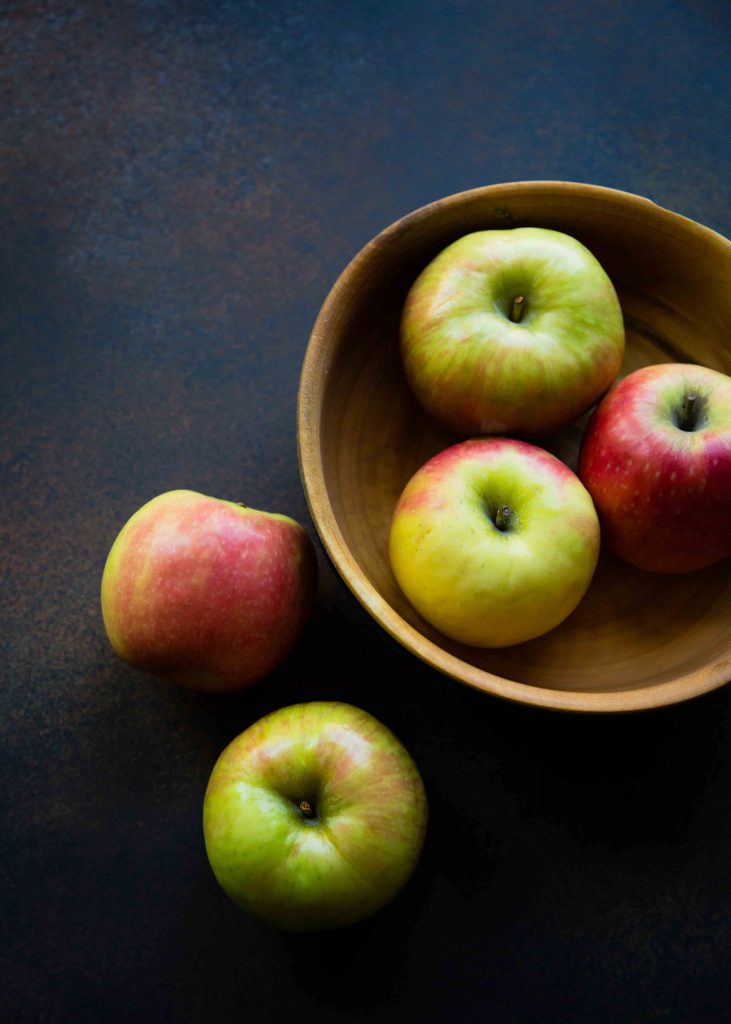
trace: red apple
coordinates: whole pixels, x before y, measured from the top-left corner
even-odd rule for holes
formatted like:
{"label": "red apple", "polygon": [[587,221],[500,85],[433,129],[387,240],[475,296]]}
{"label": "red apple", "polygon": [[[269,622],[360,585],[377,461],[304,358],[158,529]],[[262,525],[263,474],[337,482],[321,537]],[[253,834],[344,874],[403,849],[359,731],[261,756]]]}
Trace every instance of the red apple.
{"label": "red apple", "polygon": [[689,364],[658,364],[639,369],[619,382],[598,406],[587,427],[580,456],[579,475],[592,496],[600,518],[603,545],[633,566],[656,572],[678,573],[703,568],[731,554],[731,377],[705,367]]}
{"label": "red apple", "polygon": [[114,542],[105,565],[101,594],[103,619],[109,640],[118,654],[135,667],[193,689],[223,692],[247,687],[273,671],[295,643],[310,612],[315,592],[316,564],[312,543],[302,527],[287,516],[259,511],[186,490],[176,490],[155,497],[132,516]]}

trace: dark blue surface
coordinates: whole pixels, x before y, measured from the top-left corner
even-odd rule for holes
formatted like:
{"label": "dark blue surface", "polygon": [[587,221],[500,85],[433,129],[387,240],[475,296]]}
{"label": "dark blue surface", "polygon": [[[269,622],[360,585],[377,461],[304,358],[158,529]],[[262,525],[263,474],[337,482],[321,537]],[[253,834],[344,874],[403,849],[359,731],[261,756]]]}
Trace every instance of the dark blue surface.
{"label": "dark blue surface", "polygon": [[[731,998],[731,696],[728,688],[685,706],[633,717],[592,719],[533,712],[474,694],[432,673],[382,636],[323,562],[317,611],[300,645],[268,682],[233,699],[197,696],[160,685],[115,661],[103,635],[98,604],[100,574],[112,537],[135,508],[164,489],[185,486],[295,515],[312,530],[298,476],[295,427],[296,388],[310,328],[329,287],[348,259],[375,233],[399,216],[442,195],[491,182],[541,178],[586,181],[634,191],[731,236],[731,9],[722,2],[476,3],[7,3],[0,13],[2,124],[0,134],[0,485],[2,489],[2,786],[0,1018],[9,1022],[260,1021],[315,1015],[322,1021],[672,1022],[726,1022]],[[422,768],[433,812],[428,842],[416,877],[396,903],[368,923],[336,936],[285,937],[244,918],[216,888],[204,855],[199,812],[209,771],[226,742],[261,714],[290,702],[324,697],[350,700],[377,715],[399,734]]]}

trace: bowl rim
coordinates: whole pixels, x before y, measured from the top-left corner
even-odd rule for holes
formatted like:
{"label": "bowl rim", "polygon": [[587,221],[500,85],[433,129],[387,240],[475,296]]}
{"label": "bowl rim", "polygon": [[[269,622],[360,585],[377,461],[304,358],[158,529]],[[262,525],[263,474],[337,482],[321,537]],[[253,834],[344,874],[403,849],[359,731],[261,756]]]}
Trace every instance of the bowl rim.
{"label": "bowl rim", "polygon": [[327,342],[330,324],[336,321],[352,280],[364,266],[396,237],[438,210],[485,197],[549,187],[557,192],[613,201],[621,200],[637,206],[648,207],[677,224],[731,249],[731,242],[718,232],[661,206],[646,197],[610,187],[578,182],[543,180],[498,183],[473,188],[445,196],[409,212],[382,229],[351,258],[333,284],[315,320],[303,360],[297,398],[297,434],[300,475],[313,522],[326,553],[346,586],[381,628],[408,651],[440,673],[474,689],[516,703],[561,711],[582,712],[625,712],[657,708],[685,701],[720,687],[731,680],[731,658],[727,658],[660,684],[633,690],[591,691],[555,690],[513,680],[470,664],[444,650],[412,626],[386,601],[367,578],[352,555],[335,518],[329,498],[322,461],[320,408],[327,377]]}

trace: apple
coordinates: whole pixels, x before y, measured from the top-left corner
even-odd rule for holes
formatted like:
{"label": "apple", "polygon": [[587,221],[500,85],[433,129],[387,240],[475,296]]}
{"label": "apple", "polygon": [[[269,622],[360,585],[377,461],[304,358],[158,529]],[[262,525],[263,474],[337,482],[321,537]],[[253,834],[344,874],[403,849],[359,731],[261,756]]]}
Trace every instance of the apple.
{"label": "apple", "polygon": [[316,581],[316,562],[312,543],[301,525],[284,515],[259,511],[187,490],[174,490],[155,497],[135,513],[120,531],[106,559],[101,588],[102,615],[108,637],[117,654],[133,666],[188,688],[220,692],[241,689],[265,677],[282,661],[301,633],[313,604]]}
{"label": "apple", "polygon": [[583,438],[578,473],[595,501],[607,549],[635,567],[655,572],[678,573],[701,569],[731,554],[731,376],[699,365],[672,363],[647,366],[628,375],[609,392],[592,415]]}
{"label": "apple", "polygon": [[391,901],[408,881],[419,859],[427,826],[427,801],[421,776],[411,756],[391,731],[368,713],[346,703],[324,701],[296,704],[271,713],[248,728],[227,746],[213,768],[204,798],[203,823],[206,852],[215,877],[228,896],[243,908],[274,927],[296,931],[321,930],[349,925],[368,917]]}
{"label": "apple", "polygon": [[597,563],[600,539],[598,519],[590,496],[576,475],[555,456],[528,442],[501,438],[479,438],[458,443],[437,454],[416,472],[401,494],[393,516],[388,549],[394,574],[406,597],[426,621],[455,641],[479,647],[510,646],[543,634],[561,623],[575,608],[587,590]]}
{"label": "apple", "polygon": [[409,291],[402,314],[400,340],[402,360],[409,386],[425,409],[458,437],[494,434],[529,437],[564,426],[590,408],[615,380],[622,362],[625,341],[622,312],[613,284],[593,254],[575,238],[554,230],[526,227],[472,232],[446,247],[422,272]]}

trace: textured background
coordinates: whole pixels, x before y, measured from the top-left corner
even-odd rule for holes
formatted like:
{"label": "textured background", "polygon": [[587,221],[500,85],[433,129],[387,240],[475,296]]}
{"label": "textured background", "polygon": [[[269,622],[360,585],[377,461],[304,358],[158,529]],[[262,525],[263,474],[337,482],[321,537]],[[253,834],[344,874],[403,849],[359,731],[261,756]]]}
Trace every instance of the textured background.
{"label": "textured background", "polygon": [[[404,213],[444,194],[498,181],[543,178],[586,181],[635,191],[731,236],[730,8],[721,0],[442,2],[259,2],[11,3],[0,7],[0,451],[2,594],[0,758],[0,1018],[8,1022],[263,1021],[316,1012],[320,1021],[726,1022],[731,998],[731,688],[665,711],[620,718],[585,718],[530,711],[467,691],[430,671],[391,643],[359,609],[323,560],[317,610],[298,648],[271,678],[247,694],[226,698],[180,693],[115,661],[101,627],[97,590],[106,553],[118,529],[136,508],[157,493],[180,485],[296,516],[315,537],[299,482],[294,424],[299,369],[314,318],[339,270],[372,235]],[[345,934],[281,936],[244,917],[218,890],[204,856],[199,814],[208,773],[224,744],[261,714],[297,699],[344,698],[376,714],[398,733],[422,768],[433,812],[425,854],[412,883],[389,909]]]}

